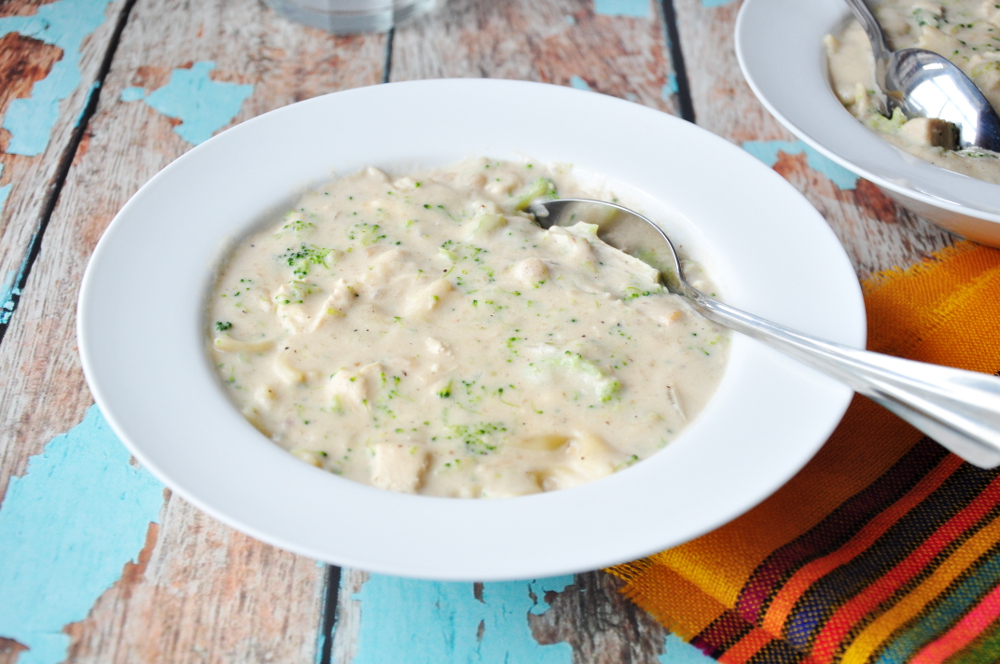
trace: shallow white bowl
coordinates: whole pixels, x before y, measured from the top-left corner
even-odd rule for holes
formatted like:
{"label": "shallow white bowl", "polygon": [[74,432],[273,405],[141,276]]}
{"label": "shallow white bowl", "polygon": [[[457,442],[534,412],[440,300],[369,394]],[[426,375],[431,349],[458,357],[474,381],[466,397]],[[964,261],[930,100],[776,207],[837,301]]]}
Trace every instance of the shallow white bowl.
{"label": "shallow white bowl", "polygon": [[146,184],[118,214],[101,240],[83,278],[78,329],[84,371],[96,400],[112,427],[142,464],[179,494],[218,519],[261,540],[323,561],[409,577],[460,580],[533,578],[591,569],[639,557],[693,538],[742,513],[778,488],[812,456],[841,418],[852,392],[746,338],[733,338],[729,366],[717,395],[682,437],[654,457],[610,477],[579,488],[506,500],[441,499],[391,493],[350,482],[302,463],[259,434],[228,401],[207,358],[206,296],[221,252],[247,230],[273,219],[305,189],[368,164],[398,172],[400,166],[436,166],[477,155],[575,164],[582,173],[600,173],[628,200],[659,217],[707,267],[729,302],[788,325],[853,346],[862,346],[866,329],[859,286],[843,250],[819,214],[778,175],[726,141],[666,114],[607,96],[543,84],[490,80],[435,80],[377,86],[342,92],[285,107],[232,128],[179,158]]}
{"label": "shallow white bowl", "polygon": [[848,19],[849,10],[844,0],[745,0],[738,16],[735,35],[736,51],[742,71],[753,91],[767,109],[796,136],[832,160],[875,184],[898,202],[941,227],[970,239],[1000,247],[1000,185],[984,182],[931,165],[887,143],[855,119],[841,104],[830,87],[822,38],[827,34],[839,32]]}

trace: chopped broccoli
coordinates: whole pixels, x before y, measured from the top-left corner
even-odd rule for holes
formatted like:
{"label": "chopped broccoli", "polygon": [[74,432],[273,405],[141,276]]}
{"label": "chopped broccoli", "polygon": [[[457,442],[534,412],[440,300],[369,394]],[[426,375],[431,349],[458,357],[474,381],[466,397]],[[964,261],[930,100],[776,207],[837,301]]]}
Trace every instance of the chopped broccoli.
{"label": "chopped broccoli", "polygon": [[299,278],[306,277],[312,265],[324,265],[330,268],[334,255],[334,250],[313,245],[302,244],[298,249],[288,249],[280,258],[293,268],[293,274]]}
{"label": "chopped broccoli", "polygon": [[526,210],[534,200],[544,197],[549,199],[553,199],[557,197],[557,193],[555,185],[550,179],[544,178],[539,178],[520,194],[515,203],[514,209],[518,211]]}

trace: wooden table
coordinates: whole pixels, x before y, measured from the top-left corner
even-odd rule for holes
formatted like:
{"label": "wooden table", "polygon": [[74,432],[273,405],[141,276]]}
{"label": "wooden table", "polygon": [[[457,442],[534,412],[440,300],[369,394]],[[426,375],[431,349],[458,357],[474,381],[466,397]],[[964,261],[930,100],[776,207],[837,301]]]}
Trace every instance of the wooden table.
{"label": "wooden table", "polygon": [[[792,182],[820,210],[843,243],[861,279],[888,266],[907,266],[953,241],[953,237],[894,205],[883,193],[795,141],[756,101],[738,71],[731,38],[740,0],[449,0],[432,15],[385,34],[338,38],[286,22],[255,0],[9,0],[0,7],[0,376],[0,644],[0,662],[408,662],[699,662],[704,658],[621,597],[611,576],[598,571],[554,579],[488,584],[419,582],[330,567],[262,544],[203,515],[137,467],[107,429],[83,380],[75,339],[75,306],[84,267],[103,230],[126,200],[157,171],[213,133],[279,106],[333,91],[383,82],[436,77],[490,77],[538,80],[623,97],[696,122],[755,154]],[[141,334],[141,320],[120,322]]]}

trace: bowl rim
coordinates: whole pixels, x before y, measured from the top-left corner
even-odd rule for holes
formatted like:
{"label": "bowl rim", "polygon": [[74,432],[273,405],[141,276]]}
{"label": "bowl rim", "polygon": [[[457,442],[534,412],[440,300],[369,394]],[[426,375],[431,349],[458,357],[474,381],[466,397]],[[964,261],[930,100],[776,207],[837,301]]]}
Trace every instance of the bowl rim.
{"label": "bowl rim", "polygon": [[[877,134],[856,120],[841,104],[830,87],[822,36],[834,32],[849,19],[849,8],[839,0],[818,0],[808,3],[797,3],[792,0],[745,0],[738,13],[734,33],[735,49],[741,72],[756,97],[773,116],[799,139],[839,165],[883,188],[934,207],[992,222],[1000,222],[1000,186],[935,166],[877,138]],[[789,86],[778,77],[768,75],[779,63],[787,81],[794,79],[808,82],[792,103]],[[754,44],[766,36],[769,48],[765,49]],[[770,30],[760,30],[761,25],[770,26]]]}
{"label": "bowl rim", "polygon": [[[541,162],[561,156],[585,169],[600,171],[655,206],[669,192],[674,226],[686,227],[692,242],[706,241],[731,303],[850,346],[864,347],[865,319],[860,287],[845,252],[819,213],[783,178],[734,145],[683,120],[631,102],[565,87],[523,81],[440,79],[382,85],[337,92],[281,108],[243,123],[190,150],[150,179],[116,215],[95,249],[81,284],[77,324],[82,366],[95,400],[114,431],[142,465],[184,498],[222,522],[266,542],[326,562],[406,577],[442,580],[510,580],[579,572],[635,559],[691,539],[743,513],[785,483],[823,445],[849,404],[853,391],[749,339],[733,337],[727,376],[704,412],[679,439],[650,459],[602,480],[573,489],[502,500],[460,500],[396,494],[340,479],[303,463],[262,437],[227,401],[204,355],[204,314],[191,301],[203,302],[221,250],[311,185],[329,179],[330,169],[369,164],[386,167],[412,157],[417,145],[430,166],[485,152],[510,159],[532,147]],[[660,521],[630,507],[640,500],[649,505],[685,504]],[[792,269],[809,278],[788,282],[780,298],[760,287]],[[418,136],[386,123],[398,110],[423,129]],[[147,322],[141,338],[119,324],[130,315]],[[137,389],[136,366],[156,388],[155,394]],[[642,153],[623,153],[621,143],[644,145]],[[196,243],[177,236],[177,227],[195,232]],[[756,225],[741,224],[731,217],[752,214]],[[355,128],[341,133],[331,116]],[[558,124],[537,123],[539,116],[561,118]],[[729,195],[707,195],[706,185]],[[780,252],[807,245],[810,252]],[[510,107],[510,99],[535,102]],[[476,126],[457,121],[477,116]],[[295,160],[283,153],[294,144]],[[603,132],[588,132],[596,120]],[[753,264],[753,276],[738,272]]]}

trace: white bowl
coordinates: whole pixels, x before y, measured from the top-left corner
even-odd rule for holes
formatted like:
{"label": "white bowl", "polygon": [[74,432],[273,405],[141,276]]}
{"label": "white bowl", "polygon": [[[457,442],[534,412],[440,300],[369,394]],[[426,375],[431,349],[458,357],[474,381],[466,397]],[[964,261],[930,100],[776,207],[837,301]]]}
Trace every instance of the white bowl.
{"label": "white bowl", "polygon": [[708,268],[729,302],[799,329],[859,348],[865,340],[865,318],[859,286],[844,252],[820,215],[782,178],[728,142],[669,115],[611,97],[551,85],[497,80],[434,80],[376,86],[337,93],[285,107],[232,128],[179,158],[146,184],[118,214],[97,246],[82,283],[78,330],[83,367],[96,400],[116,433],[145,467],[182,496],[220,520],[259,539],[320,560],[408,577],[459,580],[534,578],[591,569],[632,559],[689,540],[739,515],[778,488],[814,454],[840,420],[852,391],[744,337],[733,338],[728,369],[708,408],[678,440],[652,458],[605,479],[574,489],[505,500],[442,499],[391,493],[345,480],[300,462],[259,434],[228,401],[206,356],[206,298],[219,257],[233,239],[274,218],[305,189],[368,164],[386,168],[445,165],[475,155],[573,163],[583,173],[601,173],[628,199],[662,220]]}
{"label": "white bowl", "polygon": [[742,71],[753,91],[767,109],[797,137],[837,163],[875,184],[902,205],[947,230],[991,246],[1000,246],[1000,186],[936,167],[889,144],[850,115],[834,94],[829,82],[823,36],[840,32],[850,15],[845,0],[744,0],[737,21],[735,35],[736,51]]}

